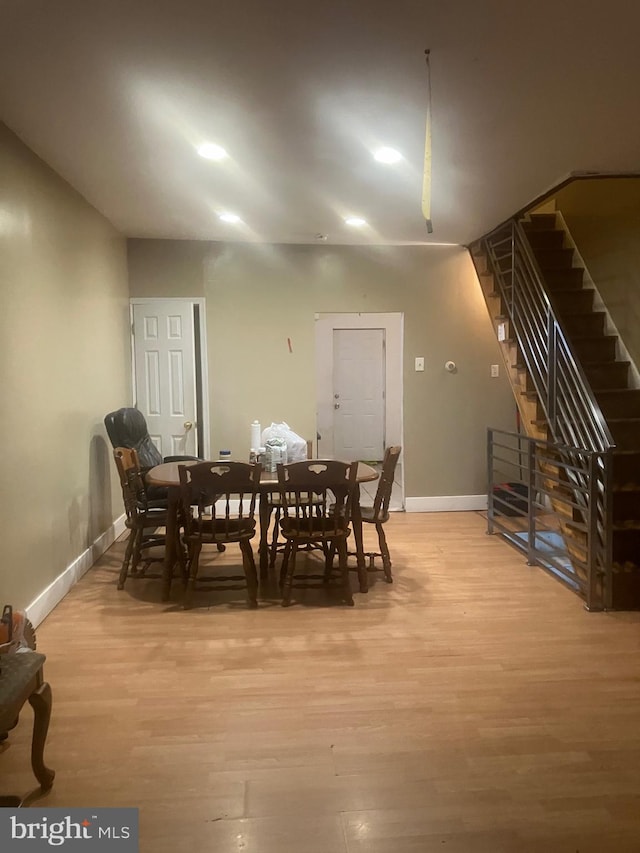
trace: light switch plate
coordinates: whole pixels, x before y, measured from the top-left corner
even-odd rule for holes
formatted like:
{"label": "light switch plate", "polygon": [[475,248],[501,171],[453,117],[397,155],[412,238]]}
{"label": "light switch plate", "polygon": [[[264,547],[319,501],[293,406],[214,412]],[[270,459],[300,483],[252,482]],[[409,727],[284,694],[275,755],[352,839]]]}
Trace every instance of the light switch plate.
{"label": "light switch plate", "polygon": [[491,378],[495,378],[499,377],[499,365],[497,364],[492,364],[491,367]]}
{"label": "light switch plate", "polygon": [[416,357],[415,360],[415,371],[424,371],[424,357]]}

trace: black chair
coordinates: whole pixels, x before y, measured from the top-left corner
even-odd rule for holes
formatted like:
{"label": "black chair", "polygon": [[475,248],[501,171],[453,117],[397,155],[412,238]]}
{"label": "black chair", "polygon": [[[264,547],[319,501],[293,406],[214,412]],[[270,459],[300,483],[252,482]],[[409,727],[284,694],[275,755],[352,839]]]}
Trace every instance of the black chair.
{"label": "black chair", "polygon": [[[107,433],[114,449],[121,447],[131,449],[136,451],[140,466],[143,475],[151,468],[166,462],[197,460],[195,456],[171,456],[163,457],[151,439],[144,416],[136,407],[124,407],[106,415],[104,421]],[[147,497],[150,501],[167,500],[167,489],[160,487],[146,487]]]}

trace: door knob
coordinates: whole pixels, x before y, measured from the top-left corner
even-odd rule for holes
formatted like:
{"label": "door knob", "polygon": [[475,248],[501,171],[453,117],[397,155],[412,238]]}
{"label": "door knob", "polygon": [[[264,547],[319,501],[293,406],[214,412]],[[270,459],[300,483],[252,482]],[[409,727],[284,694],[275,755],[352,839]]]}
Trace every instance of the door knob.
{"label": "door knob", "polygon": [[191,430],[193,427],[193,423],[190,421],[185,421],[184,424],[184,429],[187,431]]}
{"label": "door knob", "polygon": [[340,404],[339,403],[335,403],[337,404],[334,404],[334,409],[336,409],[336,410],[340,408]]}

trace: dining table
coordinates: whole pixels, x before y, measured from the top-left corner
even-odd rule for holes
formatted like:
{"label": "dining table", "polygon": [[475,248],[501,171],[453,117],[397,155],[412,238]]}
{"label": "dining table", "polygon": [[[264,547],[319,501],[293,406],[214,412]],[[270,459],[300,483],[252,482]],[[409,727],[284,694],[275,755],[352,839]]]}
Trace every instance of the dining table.
{"label": "dining table", "polygon": [[[163,576],[162,601],[168,601],[175,568],[178,561],[180,484],[179,467],[183,465],[190,466],[207,460],[188,460],[162,463],[148,470],[145,475],[145,482],[150,486],[167,487],[168,497],[165,554]],[[356,478],[356,487],[351,514],[351,524],[354,536],[359,588],[361,592],[368,592],[368,576],[363,544],[363,526],[360,508],[360,484],[377,480],[380,473],[371,465],[359,460]],[[277,472],[262,470],[259,489],[259,561],[261,582],[268,578],[269,550],[268,531],[271,511],[269,496],[278,490],[278,481]],[[211,465],[220,464],[220,460],[211,460]]]}

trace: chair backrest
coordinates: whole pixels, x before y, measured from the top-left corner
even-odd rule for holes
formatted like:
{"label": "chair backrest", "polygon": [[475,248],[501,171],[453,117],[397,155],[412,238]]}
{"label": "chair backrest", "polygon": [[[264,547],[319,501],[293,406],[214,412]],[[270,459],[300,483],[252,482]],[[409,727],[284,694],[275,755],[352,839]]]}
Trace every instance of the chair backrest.
{"label": "chair backrest", "polygon": [[307,532],[310,538],[317,534],[327,538],[345,529],[348,525],[356,483],[358,462],[350,463],[333,460],[308,460],[277,466],[280,498],[283,511],[282,525],[283,533],[287,536],[287,531],[294,528],[301,533]]}
{"label": "chair backrest", "polygon": [[125,407],[115,411],[111,412],[105,416],[104,421],[107,433],[114,448],[120,447],[133,449],[137,451],[140,465],[145,470],[162,463],[164,458],[151,439],[144,416],[137,408]]}
{"label": "chair backrest", "polygon": [[144,481],[137,453],[135,449],[124,447],[116,447],[113,453],[121,484],[126,515],[128,519],[133,518],[147,510],[147,499]]}
{"label": "chair backrest", "polygon": [[190,466],[180,465],[179,470],[182,503],[184,507],[192,506],[192,512],[185,512],[185,525],[187,536],[197,536],[205,541],[206,537],[202,523],[204,516],[210,516],[213,523],[211,527],[217,536],[228,536],[232,539],[239,529],[247,531],[254,521],[256,498],[259,488],[262,465],[230,461],[228,462],[204,462]]}
{"label": "chair backrest", "polygon": [[395,472],[399,457],[402,449],[401,446],[391,446],[386,449],[383,461],[382,470],[375,497],[373,507],[373,516],[375,520],[384,518],[387,514],[393,486]]}

